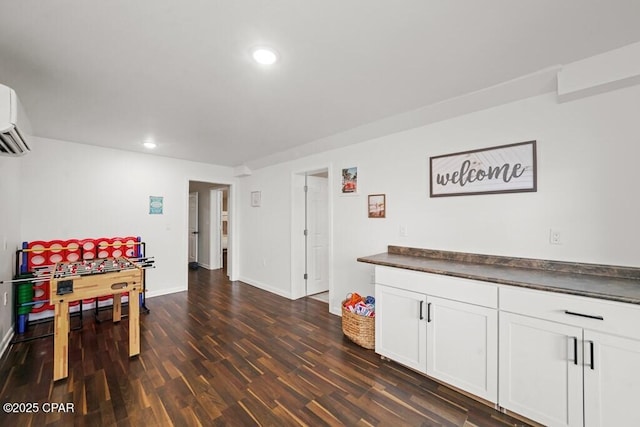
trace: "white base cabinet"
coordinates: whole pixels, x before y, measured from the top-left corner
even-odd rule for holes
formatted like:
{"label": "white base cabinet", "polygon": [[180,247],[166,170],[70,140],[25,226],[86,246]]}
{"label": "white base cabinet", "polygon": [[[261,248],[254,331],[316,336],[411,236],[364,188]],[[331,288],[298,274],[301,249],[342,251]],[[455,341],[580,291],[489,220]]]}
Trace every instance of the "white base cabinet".
{"label": "white base cabinet", "polygon": [[566,295],[504,287],[500,289],[499,377],[500,381],[499,406],[549,426],[576,426],[599,427],[640,425],[640,412],[635,407],[640,400],[640,306]]}
{"label": "white base cabinet", "polygon": [[376,266],[376,321],[376,353],[493,403],[500,407],[548,426],[579,427],[640,426],[640,410],[634,406],[640,402],[640,305],[629,304],[457,278],[390,267]]}
{"label": "white base cabinet", "polygon": [[427,296],[428,313],[427,322],[427,374],[449,384],[492,402],[497,403],[498,391],[497,373],[498,363],[497,310],[442,298]]}
{"label": "white base cabinet", "polygon": [[[376,307],[375,330],[375,351],[379,354],[425,374],[427,365],[426,360],[426,322],[423,321],[426,308],[426,295],[387,286],[377,286],[375,288]],[[422,309],[422,320],[420,313]]]}
{"label": "white base cabinet", "polygon": [[[376,266],[376,283],[375,291],[376,303],[376,352],[397,362],[492,402],[497,402],[497,309],[469,303],[476,300],[482,303],[497,304],[497,288],[493,285],[441,276]],[[458,293],[460,286],[468,292]],[[446,298],[455,296],[462,301]]]}
{"label": "white base cabinet", "polygon": [[577,355],[581,352],[580,344],[583,331],[580,328],[514,314],[500,312],[500,333],[499,374],[500,382],[499,405],[505,408],[549,426],[583,426],[582,370],[582,358]]}
{"label": "white base cabinet", "polygon": [[[585,356],[584,379],[585,425],[589,427],[604,426],[640,426],[640,408],[636,407],[640,402],[640,340],[624,338],[587,330],[584,333],[583,349]],[[640,325],[636,318],[636,326]],[[593,349],[593,358],[590,357]]]}

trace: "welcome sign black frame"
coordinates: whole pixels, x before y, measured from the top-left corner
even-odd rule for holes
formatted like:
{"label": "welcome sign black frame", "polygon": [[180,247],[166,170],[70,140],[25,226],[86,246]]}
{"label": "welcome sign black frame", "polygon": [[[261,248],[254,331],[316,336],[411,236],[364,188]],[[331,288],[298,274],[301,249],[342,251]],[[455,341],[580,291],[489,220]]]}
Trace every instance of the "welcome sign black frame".
{"label": "welcome sign black frame", "polygon": [[537,192],[537,169],[536,140],[430,157],[430,197],[442,197],[468,195],[491,194],[523,192]]}

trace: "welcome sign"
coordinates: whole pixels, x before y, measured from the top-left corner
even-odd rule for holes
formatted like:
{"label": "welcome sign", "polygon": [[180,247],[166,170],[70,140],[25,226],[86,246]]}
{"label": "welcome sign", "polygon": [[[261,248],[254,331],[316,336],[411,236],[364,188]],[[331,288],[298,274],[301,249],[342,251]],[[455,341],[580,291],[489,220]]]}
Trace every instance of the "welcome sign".
{"label": "welcome sign", "polygon": [[430,158],[430,197],[435,197],[516,192],[533,192],[537,191],[536,170],[536,140],[513,144],[431,157]]}

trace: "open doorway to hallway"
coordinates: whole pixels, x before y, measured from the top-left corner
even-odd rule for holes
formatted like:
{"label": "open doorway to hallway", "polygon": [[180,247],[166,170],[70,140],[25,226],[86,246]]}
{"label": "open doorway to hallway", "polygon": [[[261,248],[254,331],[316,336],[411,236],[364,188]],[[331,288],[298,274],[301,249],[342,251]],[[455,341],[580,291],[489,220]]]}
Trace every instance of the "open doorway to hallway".
{"label": "open doorway to hallway", "polygon": [[224,269],[227,276],[226,268],[231,256],[228,252],[231,238],[230,215],[230,185],[226,184],[195,181],[189,181],[189,226],[187,231],[189,242],[189,268],[194,269],[203,268],[209,270]]}

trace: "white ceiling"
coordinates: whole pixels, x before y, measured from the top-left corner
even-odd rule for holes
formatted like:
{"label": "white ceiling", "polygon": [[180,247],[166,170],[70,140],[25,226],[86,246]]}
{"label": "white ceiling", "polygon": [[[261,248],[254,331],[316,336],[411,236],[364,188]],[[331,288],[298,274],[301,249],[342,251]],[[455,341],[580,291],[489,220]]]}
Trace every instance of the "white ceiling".
{"label": "white ceiling", "polygon": [[[345,132],[350,129],[468,93],[556,65],[565,64],[640,40],[640,0],[627,0],[281,0],[0,0],[0,82],[15,89],[24,105],[36,136],[142,152],[141,142],[151,136],[158,144],[155,154],[229,166],[260,164],[258,160]],[[273,46],[280,54],[280,62],[268,69],[251,62],[249,49],[257,45]]]}

